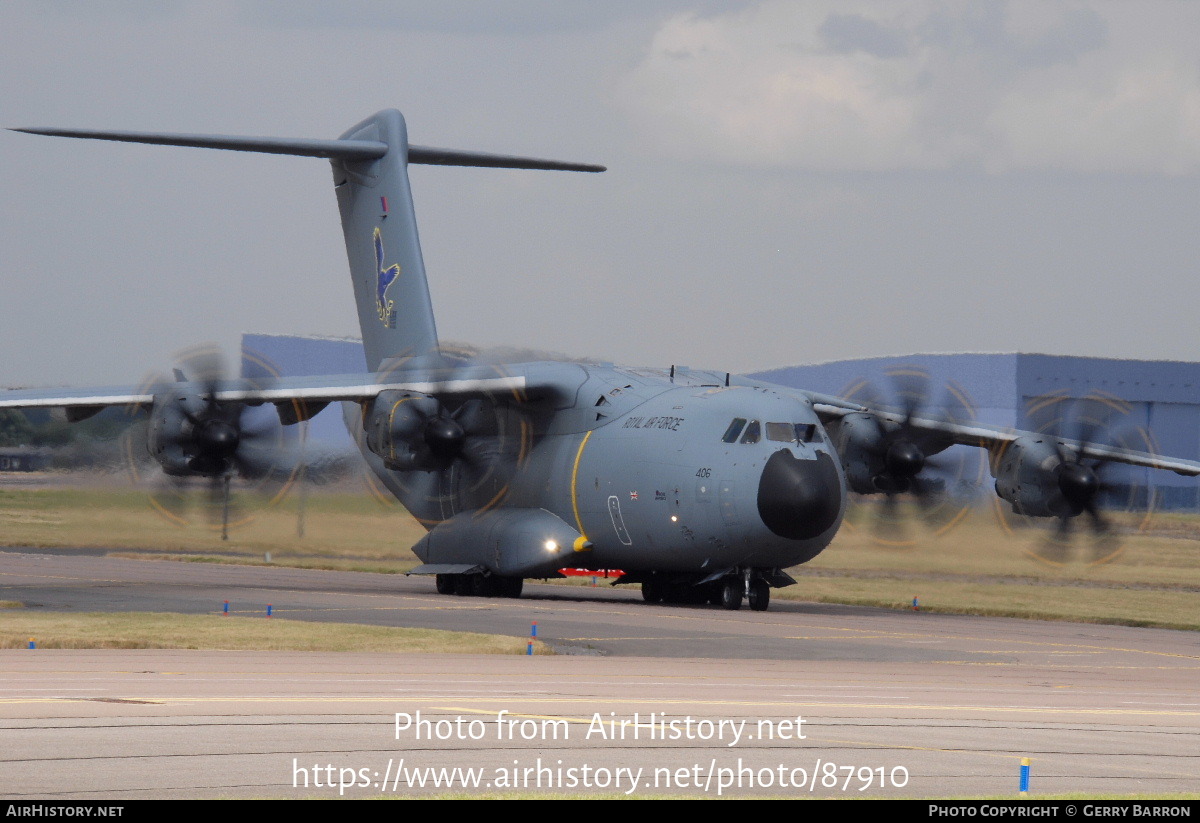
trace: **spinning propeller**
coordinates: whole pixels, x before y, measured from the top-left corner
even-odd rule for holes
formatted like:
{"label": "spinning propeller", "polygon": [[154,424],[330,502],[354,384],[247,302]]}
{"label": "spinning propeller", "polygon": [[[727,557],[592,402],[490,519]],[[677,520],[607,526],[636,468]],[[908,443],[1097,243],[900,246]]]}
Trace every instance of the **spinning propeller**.
{"label": "spinning propeller", "polygon": [[478,361],[471,353],[457,349],[441,349],[419,361],[408,357],[389,362],[378,376],[381,382],[421,383],[422,391],[384,391],[364,409],[363,432],[367,448],[391,471],[383,481],[396,492],[416,518],[428,524],[440,522],[461,511],[489,509],[499,504],[508,493],[510,482],[523,463],[532,445],[532,420],[526,399],[519,390],[491,390],[489,381],[507,376],[500,366]]}
{"label": "spinning propeller", "polygon": [[217,399],[221,390],[268,388],[274,379],[263,360],[244,354],[249,367],[267,376],[255,378],[230,377],[217,350],[203,347],[183,354],[171,380],[157,378],[149,381],[148,392],[155,398],[144,428],[132,431],[127,450],[132,475],[140,480],[142,462],[133,457],[140,448],[134,441],[144,439],[146,452],[159,464],[163,473],[150,492],[151,505],[175,523],[186,523],[190,489],[200,480],[207,488],[205,511],[210,522],[221,524],[222,539],[227,539],[229,525],[238,525],[246,520],[232,515],[230,490],[234,481],[274,503],[279,500],[298,471],[298,464],[288,465],[289,440],[273,405],[255,407],[243,402]]}
{"label": "spinning propeller", "polygon": [[[1144,471],[1116,463],[1093,451],[1114,448],[1153,453],[1154,447],[1146,431],[1131,424],[1129,406],[1114,398],[1094,393],[1078,400],[1061,393],[1032,399],[1028,407],[1027,416],[1030,429],[1043,437],[1038,442],[1045,451],[1036,468],[1046,501],[1044,510],[1035,513],[1054,517],[1054,529],[1029,552],[1035,558],[1060,566],[1075,558],[1094,565],[1115,559],[1121,550],[1115,518],[1104,513],[1106,508],[1138,513],[1132,524],[1135,529],[1146,529],[1153,512],[1154,496],[1149,488],[1138,480]],[[1010,530],[1015,525],[1030,525],[1040,518],[1021,518],[1026,512],[1016,505],[1010,513],[998,505],[1002,526]],[[1093,537],[1081,554],[1072,549],[1076,535],[1086,530]],[[1003,468],[1005,456],[1002,452],[997,461]],[[1086,522],[1086,529],[1080,527],[1077,518]]]}
{"label": "spinning propeller", "polygon": [[984,476],[984,458],[974,449],[959,448],[942,455],[953,443],[946,437],[919,426],[920,420],[968,425],[974,417],[972,406],[961,387],[948,383],[938,406],[931,403],[932,381],[928,373],[918,368],[906,367],[887,372],[892,392],[886,395],[866,380],[860,381],[842,394],[849,400],[869,408],[868,412],[849,415],[841,422],[836,441],[851,490],[863,495],[883,494],[882,503],[873,506],[873,532],[877,542],[891,546],[912,546],[916,541],[909,534],[906,522],[912,510],[902,505],[902,497],[912,498],[917,516],[940,536],[963,519]]}

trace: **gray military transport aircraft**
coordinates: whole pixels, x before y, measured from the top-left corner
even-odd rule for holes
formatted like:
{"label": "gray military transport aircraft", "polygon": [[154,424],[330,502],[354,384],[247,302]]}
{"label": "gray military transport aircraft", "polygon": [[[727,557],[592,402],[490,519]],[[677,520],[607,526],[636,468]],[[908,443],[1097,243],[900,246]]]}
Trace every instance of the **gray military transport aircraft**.
{"label": "gray military transport aircraft", "polygon": [[560,568],[622,569],[649,602],[714,602],[735,610],[748,598],[751,609],[767,609],[771,588],[795,583],[783,569],[812,560],[830,543],[843,521],[848,493],[892,495],[931,492],[930,457],[958,443],[988,449],[997,494],[1022,515],[1068,519],[1086,513],[1098,524],[1105,466],[1113,462],[1199,475],[1200,464],[1100,443],[1095,437],[995,430],[947,415],[922,413],[918,402],[904,402],[899,409],[772,385],[723,372],[546,362],[489,365],[456,358],[440,350],[418,237],[407,169],[409,163],[598,172],[604,167],[409,145],[403,115],[387,109],[357,124],[336,141],[47,129],[15,129],[35,134],[319,157],[331,162],[369,374],[279,379],[264,387],[237,380],[196,380],[177,372],[177,382],[153,388],[11,391],[0,394],[0,408],[63,407],[69,420],[81,420],[111,405],[132,406],[149,414],[148,449],[168,475],[226,479],[246,471],[244,408],[274,403],[283,424],[294,424],[339,401],[370,469],[429,532],[412,548],[423,563],[412,573],[436,575],[438,592],[519,597],[524,579],[556,577]]}

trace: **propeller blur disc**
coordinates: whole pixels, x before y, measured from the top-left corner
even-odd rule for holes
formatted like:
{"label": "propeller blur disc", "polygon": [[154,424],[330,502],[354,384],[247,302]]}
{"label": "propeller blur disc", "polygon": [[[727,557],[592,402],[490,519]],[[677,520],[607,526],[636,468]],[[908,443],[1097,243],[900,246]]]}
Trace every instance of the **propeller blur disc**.
{"label": "propeller blur disc", "polygon": [[1122,536],[1150,529],[1157,501],[1146,470],[1082,454],[1091,444],[1154,454],[1157,448],[1147,430],[1138,424],[1130,405],[1112,396],[1096,392],[1077,399],[1062,391],[1029,399],[1025,407],[1029,431],[1057,440],[1057,465],[1051,467],[1067,512],[1056,517],[1031,517],[1013,512],[1010,505],[996,497],[993,508],[1002,530],[1020,538],[1021,552],[1034,561],[1055,567],[1103,565],[1115,561],[1124,551]]}
{"label": "propeller blur disc", "polygon": [[[265,359],[250,352],[242,352],[241,375],[231,375],[217,347],[205,344],[179,353],[170,377],[155,375],[143,382],[142,392],[156,396],[154,413],[161,418],[133,427],[125,444],[126,464],[133,484],[146,489],[150,506],[174,525],[187,526],[199,517],[208,527],[222,531],[250,523],[259,511],[279,502],[298,479],[302,469],[297,447],[304,440],[306,423],[284,428],[274,406],[215,401],[215,393],[223,387],[268,388],[278,377],[278,370]],[[169,472],[146,447],[163,446],[176,456]]]}
{"label": "propeller blur disc", "polygon": [[[847,520],[847,528],[869,530],[873,543],[890,548],[910,549],[931,537],[944,536],[966,518],[987,478],[986,457],[982,450],[953,444],[917,426],[915,419],[970,425],[975,420],[975,408],[962,387],[950,381],[935,392],[934,381],[926,370],[906,365],[886,371],[888,387],[884,390],[864,379],[847,387],[840,396],[868,408],[874,420],[876,441],[867,448],[876,474],[872,479],[875,493],[851,495],[854,507]],[[915,522],[925,526],[919,533],[911,527]]]}

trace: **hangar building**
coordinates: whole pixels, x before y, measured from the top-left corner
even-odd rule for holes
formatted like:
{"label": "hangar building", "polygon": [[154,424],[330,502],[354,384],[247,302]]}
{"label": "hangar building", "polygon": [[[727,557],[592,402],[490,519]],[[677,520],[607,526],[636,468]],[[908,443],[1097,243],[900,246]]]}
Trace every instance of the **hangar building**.
{"label": "hangar building", "polygon": [[[930,374],[935,396],[931,402],[939,403],[939,388],[952,381],[961,387],[973,405],[978,423],[1009,428],[1033,428],[1027,412],[1040,398],[1060,393],[1072,398],[1100,395],[1118,398],[1128,405],[1128,414],[1114,423],[1114,428],[1144,428],[1154,452],[1181,458],[1200,459],[1200,363],[1111,359],[1034,354],[1011,353],[1007,354],[928,354],[840,361],[770,370],[753,375],[777,384],[840,395],[865,378],[885,397],[891,388],[890,371],[912,366]],[[1158,504],[1165,508],[1196,508],[1200,481],[1168,472],[1145,470],[1140,482],[1156,489]]]}

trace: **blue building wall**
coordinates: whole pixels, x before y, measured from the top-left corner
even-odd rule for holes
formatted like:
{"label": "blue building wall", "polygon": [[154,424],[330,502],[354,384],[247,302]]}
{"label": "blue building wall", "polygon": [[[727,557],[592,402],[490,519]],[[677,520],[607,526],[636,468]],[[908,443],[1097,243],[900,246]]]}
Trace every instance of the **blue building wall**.
{"label": "blue building wall", "polygon": [[[1149,436],[1151,450],[1161,454],[1194,459],[1200,458],[1200,364],[1177,361],[1123,360],[1034,354],[1019,355],[1017,386],[1019,408],[1025,408],[1035,398],[1056,392],[1065,392],[1075,398],[1097,393],[1117,398],[1128,403],[1129,413],[1123,425],[1141,427]],[[1155,486],[1162,505],[1172,508],[1195,507],[1200,503],[1196,480],[1164,472],[1142,470],[1139,482]]]}
{"label": "blue building wall", "polygon": [[841,396],[865,378],[885,397],[893,396],[893,384],[888,372],[906,367],[916,367],[930,374],[934,395],[930,402],[940,405],[942,387],[954,383],[962,388],[974,408],[976,421],[994,426],[1015,427],[1017,422],[1014,388],[1020,354],[924,354],[898,357],[884,357],[795,366],[756,373],[750,376],[787,386]]}
{"label": "blue building wall", "polygon": [[[244,334],[242,340],[243,362],[243,376],[253,378],[274,375],[282,377],[353,374],[367,373],[365,355],[361,341],[354,339]],[[332,404],[311,419],[307,435],[309,443],[318,448],[334,450],[357,450],[343,423],[340,404]]]}
{"label": "blue building wall", "polygon": [[[978,422],[1000,427],[1031,428],[1027,411],[1035,399],[1060,392],[1077,399],[1098,393],[1119,399],[1128,405],[1128,414],[1121,416],[1113,428],[1121,433],[1144,428],[1152,451],[1181,458],[1200,459],[1200,363],[1126,360],[1034,354],[926,354],[852,360],[784,368],[759,373],[753,376],[786,386],[842,395],[862,379],[870,380],[886,398],[892,391],[888,371],[913,366],[930,373],[935,394],[931,402],[938,404],[938,387],[953,381],[972,399]],[[1155,488],[1161,506],[1195,508],[1200,500],[1198,481],[1166,472],[1112,467],[1110,480],[1132,480]],[[1142,438],[1129,434],[1131,447]]]}

